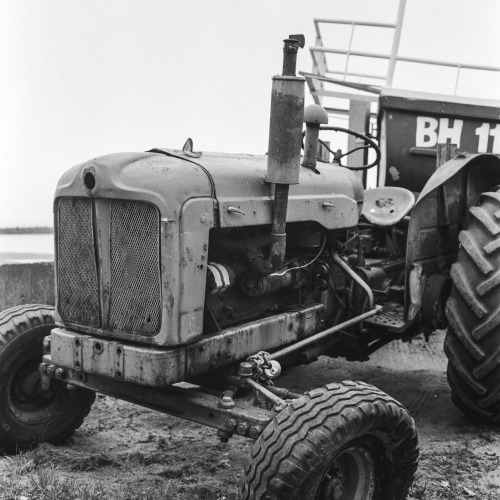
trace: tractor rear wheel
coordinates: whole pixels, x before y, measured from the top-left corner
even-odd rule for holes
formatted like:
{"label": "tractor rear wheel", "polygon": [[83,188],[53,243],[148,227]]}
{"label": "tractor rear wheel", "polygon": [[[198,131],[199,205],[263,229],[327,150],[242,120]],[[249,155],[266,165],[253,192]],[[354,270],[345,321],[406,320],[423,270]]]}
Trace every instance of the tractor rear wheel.
{"label": "tractor rear wheel", "polygon": [[13,453],[26,449],[43,441],[57,444],[70,437],[81,424],[88,413],[96,395],[90,391],[79,389],[69,391],[64,383],[54,382],[49,391],[42,391],[40,374],[38,368],[42,360],[43,348],[43,340],[55,326],[54,321],[54,308],[46,305],[24,305],[8,309],[0,313],[0,452]]}
{"label": "tractor rear wheel", "polygon": [[459,234],[460,247],[456,263],[451,266],[451,275],[453,286],[446,310],[449,326],[445,340],[444,349],[448,359],[448,367],[447,374],[452,393],[452,400],[465,414],[473,419],[489,423],[500,424],[500,192],[488,192],[481,195],[481,204],[470,209],[470,221],[466,229]]}
{"label": "tractor rear wheel", "polygon": [[412,483],[418,460],[418,440],[414,421],[402,405],[375,387],[359,382],[342,382],[315,389],[295,400],[272,421],[253,445],[250,460],[244,470],[240,483],[240,500],[331,500],[404,500]]}

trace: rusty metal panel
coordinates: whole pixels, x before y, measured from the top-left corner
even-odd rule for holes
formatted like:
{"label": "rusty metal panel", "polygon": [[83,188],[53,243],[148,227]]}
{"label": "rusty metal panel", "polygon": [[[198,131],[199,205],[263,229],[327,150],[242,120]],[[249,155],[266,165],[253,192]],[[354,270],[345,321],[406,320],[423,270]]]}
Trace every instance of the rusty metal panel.
{"label": "rusty metal panel", "polygon": [[291,343],[296,340],[310,336],[318,331],[322,323],[324,307],[321,303],[298,312],[285,313],[229,329],[219,334],[215,334],[187,347],[187,374],[191,376],[206,372],[208,368],[212,369],[236,362],[262,350],[268,350]]}
{"label": "rusty metal panel", "polygon": [[59,200],[57,212],[57,262],[58,310],[62,319],[74,323],[82,323],[94,327],[99,327],[101,321],[100,317],[99,294],[93,223],[92,199],[76,198],[64,198]]}
{"label": "rusty metal panel", "polygon": [[[203,168],[191,162],[157,153],[116,153],[93,159],[69,169],[61,178],[57,187],[55,197],[86,197],[90,195],[95,198],[107,198],[142,201],[150,203],[158,207],[162,218],[178,221],[181,206],[186,200],[194,196],[211,196],[212,186],[209,177]],[[90,193],[86,190],[82,179],[86,172],[92,172],[95,178],[95,186]]]}
{"label": "rusty metal panel", "polygon": [[[223,206],[245,202],[245,215],[239,218],[227,216],[227,212],[221,211],[219,221],[220,227],[229,227],[270,223],[272,215],[266,201],[272,197],[272,184],[266,182],[267,155],[230,155],[218,153],[205,153],[193,163],[191,158],[181,159],[182,152],[175,152],[178,158],[156,153],[123,153],[104,156],[79,165],[67,171],[60,180],[55,197],[69,196],[78,197],[90,195],[95,198],[109,198],[149,202],[158,207],[162,218],[170,222],[179,221],[181,208],[185,201],[191,198],[210,197],[215,188],[218,202]],[[288,222],[304,221],[304,204],[312,192],[318,197],[335,204],[333,197],[342,195],[358,203],[362,202],[362,184],[349,170],[328,164],[318,164],[319,175],[306,168],[300,167],[299,184],[290,187],[290,196]],[[317,208],[308,216],[308,220],[317,220],[329,229],[338,228],[340,223],[351,224],[351,219],[342,220],[329,217],[329,211]],[[95,178],[95,186],[90,194],[84,187],[81,176],[91,171]],[[345,209],[347,203],[339,202]]]}
{"label": "rusty metal panel", "polygon": [[162,387],[185,380],[192,376],[210,371],[216,368],[238,362],[261,350],[271,350],[309,336],[317,332],[322,326],[324,307],[321,303],[295,312],[285,313],[229,329],[186,346],[167,348],[144,346],[77,333],[67,329],[57,328],[51,331],[51,362],[60,366],[81,372],[84,378],[87,373],[147,386]]}
{"label": "rusty metal panel", "polygon": [[179,327],[180,305],[179,295],[180,283],[180,253],[179,222],[175,221],[169,221],[165,219],[161,224],[161,251],[163,308],[162,315],[162,327],[160,332],[154,339],[155,344],[168,346],[179,345],[181,332]]}
{"label": "rusty metal panel", "polygon": [[305,78],[287,75],[275,75],[273,79],[271,101],[271,109],[267,169],[267,180],[272,183],[287,184],[297,184],[299,180],[301,138],[304,113],[304,88]]}
{"label": "rusty metal panel", "polygon": [[93,200],[94,206],[94,232],[96,240],[97,258],[99,273],[99,285],[101,313],[101,328],[105,330],[108,329],[111,275],[110,262],[110,231],[111,209],[111,200],[107,199],[98,198]]}
{"label": "rusty metal panel", "polygon": [[[219,227],[238,227],[252,225],[272,224],[272,209],[273,185],[266,181],[266,156],[205,154],[199,160],[209,172],[215,183],[219,208]],[[363,186],[353,173],[344,168],[318,162],[318,174],[304,167],[300,168],[299,184],[290,186],[287,214],[287,223],[307,220],[316,221],[328,229],[351,227],[356,225],[359,217],[358,206],[363,201]]]}
{"label": "rusty metal panel", "polygon": [[[265,224],[272,222],[271,205],[266,201],[272,198],[272,184],[266,182],[267,157],[254,155],[232,155],[205,153],[193,163],[188,156],[184,162],[180,157],[182,152],[176,152],[179,158],[157,153],[133,153],[108,155],[77,166],[65,173],[58,186],[55,196],[88,196],[81,179],[85,172],[93,172],[96,184],[90,195],[97,198],[110,198],[146,201],[158,206],[162,219],[178,221],[183,203],[190,198],[210,197],[214,188],[222,209],[219,215],[219,226],[226,227]],[[308,213],[308,220],[316,220],[329,229],[355,225],[352,199],[357,204],[362,202],[362,184],[349,170],[328,164],[318,164],[319,175],[306,168],[300,167],[299,184],[291,186],[287,222],[304,221],[304,211],[307,207],[306,203],[312,192],[323,202],[336,204],[341,208],[338,216],[318,205]],[[241,204],[241,210],[244,214],[233,212],[228,215],[227,207]],[[347,199],[336,200],[340,194]]]}
{"label": "rusty metal panel", "polygon": [[[187,384],[181,384],[168,388],[151,388],[94,375],[87,376],[84,381],[79,380],[77,371],[68,370],[66,381],[73,385],[116,397],[143,406],[212,427],[227,431],[228,422],[231,422],[234,429],[240,423],[245,423],[247,427],[245,435],[252,431],[253,437],[259,435],[268,423],[276,416],[275,412],[253,406],[253,395],[245,398],[237,398],[235,407],[229,408],[222,408],[220,404],[221,398],[198,390],[198,386]],[[49,354],[43,357],[45,363],[53,363]]]}
{"label": "rusty metal panel", "polygon": [[185,369],[185,349],[161,349],[150,347],[131,345],[116,341],[102,339],[57,328],[51,331],[51,362],[86,374],[96,374],[121,381],[151,386],[163,387],[177,381],[184,379]]}
{"label": "rusty metal panel", "polygon": [[[356,225],[358,221],[358,206],[355,200],[343,195],[318,196],[314,195],[304,196],[291,194],[288,199],[287,222],[308,220],[315,221],[328,229],[350,228]],[[250,198],[244,199],[228,198],[220,204],[220,218],[222,227],[238,227],[248,225],[270,224],[272,220],[272,198],[258,199]]]}
{"label": "rusty metal panel", "polygon": [[208,249],[209,231],[214,225],[214,200],[210,198],[194,198],[187,201],[183,206],[181,212],[179,251],[180,255],[180,294],[179,298],[180,308],[178,343],[183,344],[197,340],[203,333],[203,319],[205,299],[206,280],[208,259]]}
{"label": "rusty metal panel", "polygon": [[110,249],[111,284],[110,289],[109,317],[108,324],[110,329],[143,335],[153,335],[159,331],[161,324],[162,297],[161,292],[160,257],[160,216],[156,207],[146,203],[124,200],[113,200],[111,204]]}

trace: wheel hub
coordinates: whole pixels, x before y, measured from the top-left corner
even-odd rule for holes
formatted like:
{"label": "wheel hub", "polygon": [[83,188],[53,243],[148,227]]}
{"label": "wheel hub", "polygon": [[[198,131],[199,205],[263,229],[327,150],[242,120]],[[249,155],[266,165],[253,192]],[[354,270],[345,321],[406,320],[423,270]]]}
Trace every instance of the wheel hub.
{"label": "wheel hub", "polygon": [[30,421],[34,418],[35,420],[45,413],[49,408],[55,395],[53,390],[46,391],[42,389],[40,374],[38,370],[38,363],[34,361],[28,361],[17,370],[11,382],[10,401],[11,409],[21,421]]}
{"label": "wheel hub", "polygon": [[340,452],[331,464],[320,483],[315,496],[315,500],[372,500],[374,496],[375,486],[375,468],[372,453],[365,447],[361,445],[351,445]]}

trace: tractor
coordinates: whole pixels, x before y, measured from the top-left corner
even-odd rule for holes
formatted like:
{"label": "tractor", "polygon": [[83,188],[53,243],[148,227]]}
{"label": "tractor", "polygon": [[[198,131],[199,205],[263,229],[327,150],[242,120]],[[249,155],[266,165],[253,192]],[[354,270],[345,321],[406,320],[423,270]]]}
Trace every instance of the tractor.
{"label": "tractor", "polygon": [[[311,363],[321,356],[363,361],[392,340],[407,340],[448,327],[445,348],[453,400],[469,417],[488,423],[500,423],[500,157],[462,152],[466,140],[499,141],[499,108],[403,96],[392,90],[381,94],[378,138],[328,125],[328,113],[319,105],[304,106],[304,78],[296,74],[297,55],[305,40],[300,34],[284,39],[282,75],[273,76],[268,153],[260,156],[196,152],[190,139],[181,150],[155,148],[146,152],[109,154],[68,169],[59,181],[54,198],[56,306],[21,305],[0,314],[0,449],[9,454],[43,442],[62,443],[82,424],[98,392],[215,428],[222,442],[236,435],[254,440],[250,457],[240,477],[240,499],[330,499],[403,500],[408,494],[418,463],[418,438],[415,423],[403,405],[370,384],[341,380],[299,395],[276,384],[283,367]],[[332,150],[322,134],[351,134],[361,150],[373,149],[372,162],[348,167],[341,164],[352,151]],[[363,183],[365,170],[379,165],[382,186],[365,190]],[[452,146],[445,139],[463,140],[455,154]]]}

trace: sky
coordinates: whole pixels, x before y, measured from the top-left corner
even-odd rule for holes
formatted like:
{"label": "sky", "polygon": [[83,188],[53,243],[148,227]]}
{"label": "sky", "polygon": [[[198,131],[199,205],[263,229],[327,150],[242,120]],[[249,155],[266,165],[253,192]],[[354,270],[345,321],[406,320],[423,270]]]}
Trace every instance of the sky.
{"label": "sky", "polygon": [[[396,18],[398,0],[197,0],[1,0],[0,5],[0,160],[2,179],[0,186],[0,227],[52,225],[52,199],[58,179],[69,167],[94,157],[119,151],[144,151],[154,147],[181,148],[188,136],[193,138],[195,150],[252,153],[265,153],[268,142],[271,77],[282,70],[282,39],[293,33],[304,33],[307,47],[315,44],[313,17],[391,22]],[[400,55],[500,67],[500,0],[407,0]],[[453,92],[454,78],[450,73],[400,67],[396,72],[394,87],[417,86],[423,90],[444,93]],[[465,75],[460,93],[500,100],[500,83],[489,76]],[[354,40],[355,46],[378,51],[377,44],[385,38],[367,30]],[[312,63],[309,50],[302,50],[298,57],[298,69],[310,72]],[[341,44],[342,33],[329,30],[328,45]]]}

